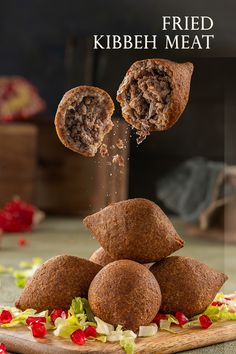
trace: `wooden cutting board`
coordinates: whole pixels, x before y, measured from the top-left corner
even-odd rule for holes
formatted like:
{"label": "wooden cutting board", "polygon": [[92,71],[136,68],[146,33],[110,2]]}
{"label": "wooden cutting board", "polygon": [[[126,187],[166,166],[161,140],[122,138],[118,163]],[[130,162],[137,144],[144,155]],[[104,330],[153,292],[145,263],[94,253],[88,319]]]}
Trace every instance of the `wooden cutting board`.
{"label": "wooden cutting board", "polygon": [[[167,354],[180,352],[185,350],[197,348],[236,339],[236,322],[231,321],[214,323],[211,327],[206,330],[200,329],[193,329],[189,330],[176,327],[174,328],[179,334],[174,334],[166,332],[160,332],[155,336],[147,338],[139,338],[136,342],[136,349],[135,353],[160,354]],[[75,354],[79,353],[94,354],[120,354],[124,353],[122,349],[117,344],[107,343],[92,342],[82,346],[75,345],[69,340],[60,339],[49,333],[46,338],[37,340],[33,338],[29,330],[24,327],[18,327],[20,328],[8,329],[0,329],[0,342],[4,342],[7,347],[8,351],[11,351],[22,354]]]}

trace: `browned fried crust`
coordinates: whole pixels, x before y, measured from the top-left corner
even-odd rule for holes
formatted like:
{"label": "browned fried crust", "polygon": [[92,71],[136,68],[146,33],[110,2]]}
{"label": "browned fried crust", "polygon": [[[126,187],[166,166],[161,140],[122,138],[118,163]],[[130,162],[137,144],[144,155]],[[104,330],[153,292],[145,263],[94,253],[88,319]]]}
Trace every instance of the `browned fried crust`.
{"label": "browned fried crust", "polygon": [[161,294],[159,286],[153,274],[144,266],[129,260],[120,260],[109,264],[102,269],[94,278],[89,288],[88,299],[93,313],[98,317],[107,322],[116,326],[119,324],[128,329],[136,331],[140,325],[147,325],[152,321],[159,309],[161,301]]}
{"label": "browned fried crust", "polygon": [[102,266],[103,267],[112,262],[116,260],[116,259],[111,256],[106,252],[105,251],[102,247],[100,247],[92,254],[89,260]]}
{"label": "browned fried crust", "polygon": [[[116,259],[111,256],[101,247],[100,247],[92,254],[89,260],[102,266],[103,267],[110,263],[118,259]],[[148,264],[142,264],[149,269],[153,263],[146,263]]]}
{"label": "browned fried crust", "polygon": [[214,299],[216,294],[228,278],[224,273],[219,272],[196,260],[188,257],[172,256],[155,263],[150,269],[159,283],[162,295],[162,302],[160,310],[161,312],[170,313],[174,313],[177,311],[181,311],[189,318],[201,313],[207,308]]}
{"label": "browned fried crust", "polygon": [[102,267],[85,259],[72,256],[63,255],[61,256],[53,257],[42,265],[35,273],[32,279],[27,284],[25,288],[15,304],[17,308],[24,310],[32,308],[38,311],[42,311],[48,309],[53,309],[58,308],[67,309],[70,307],[72,299],[78,296],[87,297],[88,288],[92,280]]}
{"label": "browned fried crust", "polygon": [[[66,111],[71,104],[76,101],[76,96],[83,92],[87,91],[91,94],[96,94],[102,96],[104,105],[108,111],[107,116],[108,118],[111,117],[114,111],[114,104],[109,94],[105,91],[97,87],[89,86],[78,86],[66,92],[59,103],[57,111],[55,117],[55,125],[57,134],[61,142],[68,148],[87,157],[93,157],[96,152],[93,153],[81,151],[81,149],[77,147],[76,143],[69,141],[65,133],[64,124],[64,116]],[[103,137],[112,129],[113,125],[111,118]]]}
{"label": "browned fried crust", "polygon": [[[128,87],[132,78],[140,69],[143,64],[153,63],[160,64],[169,71],[172,75],[171,85],[172,89],[169,106],[166,112],[167,121],[165,127],[158,127],[150,124],[150,131],[166,130],[172,127],[177,121],[183,112],[185,108],[188,101],[190,88],[190,82],[193,70],[193,64],[189,62],[183,63],[178,63],[165,59],[153,59],[148,59],[137,61],[131,65],[126,74],[118,90],[117,95],[117,101],[121,104],[121,108],[123,108],[125,104],[123,99],[122,94]],[[140,125],[138,119],[136,123],[131,119],[129,115],[124,113],[122,109],[122,114],[124,118],[128,123],[133,125],[136,129],[140,129]]]}
{"label": "browned fried crust", "polygon": [[86,217],[83,222],[86,226],[94,235],[106,252],[116,259],[130,259],[142,263],[154,262],[167,256],[184,246],[184,241],[180,238],[169,219],[159,207],[154,203],[146,199],[140,198],[136,198],[112,204],[96,213]]}

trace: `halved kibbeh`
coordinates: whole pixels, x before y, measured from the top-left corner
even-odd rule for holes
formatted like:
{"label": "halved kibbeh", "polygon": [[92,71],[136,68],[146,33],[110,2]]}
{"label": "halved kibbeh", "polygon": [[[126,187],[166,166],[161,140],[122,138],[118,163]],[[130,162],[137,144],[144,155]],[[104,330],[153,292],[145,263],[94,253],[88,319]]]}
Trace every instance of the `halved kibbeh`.
{"label": "halved kibbeh", "polygon": [[164,213],[154,202],[141,198],[136,198],[112,204],[98,212],[89,216],[84,219],[84,225],[90,230],[107,253],[116,259],[130,259],[142,263],[147,263],[154,262],[163,258],[183,247],[184,242],[177,233],[168,217]]}
{"label": "halved kibbeh", "polygon": [[106,134],[112,129],[113,125],[111,118],[114,110],[114,105],[112,100],[108,93],[99,88],[91,86],[78,86],[65,93],[58,107],[55,118],[55,124],[57,133],[59,138],[64,145],[74,151],[88,157],[93,157],[101,145]]}
{"label": "halved kibbeh", "polygon": [[102,320],[115,326],[121,325],[125,328],[135,331],[142,325],[148,325],[153,319],[159,310],[161,302],[161,293],[158,283],[153,275],[147,268],[140,264],[129,260],[120,260],[109,264],[102,269],[95,277],[91,283],[88,294],[88,298],[91,309],[94,315],[102,319]]}
{"label": "halved kibbeh", "polygon": [[101,267],[99,265],[78,257],[65,255],[61,255],[52,258],[45,262],[35,273],[32,278],[27,284],[19,298],[14,305],[19,309],[24,310],[31,308],[40,311],[57,308],[68,309],[70,306],[73,298],[78,297],[87,297],[88,289],[95,275],[100,271]]}
{"label": "halved kibbeh", "polygon": [[154,275],[159,283],[162,295],[162,302],[160,310],[161,312],[170,313],[175,313],[176,311],[180,311],[190,318],[203,312],[210,304],[214,300],[215,296],[224,283],[228,278],[225,274],[215,270],[202,263],[197,260],[187,257],[175,256],[171,256],[156,263],[149,269]]}
{"label": "halved kibbeh", "polygon": [[164,59],[146,59],[134,62],[127,72],[117,92],[117,101],[120,103],[124,119],[136,129],[139,136],[137,140],[138,143],[142,142],[150,132],[166,130],[172,127],[180,117],[184,110],[188,101],[190,88],[190,83],[193,70],[193,64],[189,62],[183,63],[178,63]]}

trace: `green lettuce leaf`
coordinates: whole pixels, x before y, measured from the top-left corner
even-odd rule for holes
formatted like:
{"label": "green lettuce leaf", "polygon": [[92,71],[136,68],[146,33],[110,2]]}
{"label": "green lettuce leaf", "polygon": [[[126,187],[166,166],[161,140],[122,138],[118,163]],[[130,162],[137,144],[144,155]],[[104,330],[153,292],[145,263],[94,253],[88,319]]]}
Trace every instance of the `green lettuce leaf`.
{"label": "green lettuce leaf", "polygon": [[145,326],[141,326],[139,327],[139,331],[138,336],[141,337],[146,337],[153,336],[157,333],[158,329],[158,326],[154,323],[149,324],[151,325]]}
{"label": "green lettuce leaf", "polygon": [[[28,309],[23,312],[21,312],[13,318],[11,322],[9,323],[3,324],[0,326],[4,328],[8,328],[15,327],[21,325],[26,325],[26,319],[30,316],[31,316],[35,315],[36,311],[37,310],[29,309]],[[11,314],[14,316],[14,313]]]}
{"label": "green lettuce leaf", "polygon": [[132,337],[123,337],[120,341],[120,345],[124,350],[126,354],[133,354],[135,350],[135,339]]}

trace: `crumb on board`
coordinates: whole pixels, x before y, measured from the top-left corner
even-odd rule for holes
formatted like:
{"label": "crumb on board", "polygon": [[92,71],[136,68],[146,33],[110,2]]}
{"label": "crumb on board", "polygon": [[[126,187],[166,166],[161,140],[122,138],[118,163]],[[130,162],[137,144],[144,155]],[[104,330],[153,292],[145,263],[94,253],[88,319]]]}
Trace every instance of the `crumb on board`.
{"label": "crumb on board", "polygon": [[124,167],[124,159],[121,155],[117,154],[113,156],[112,163],[115,164],[116,164],[121,167]]}
{"label": "crumb on board", "polygon": [[124,148],[124,144],[123,140],[119,138],[116,143],[117,148],[119,149],[123,149]]}
{"label": "crumb on board", "polygon": [[100,147],[99,151],[101,156],[101,157],[105,158],[103,157],[109,156],[108,148],[106,144],[103,143]]}

